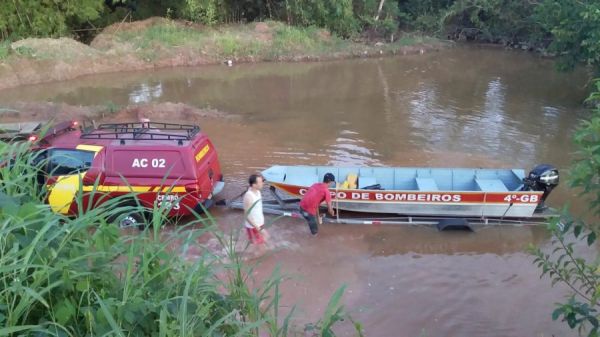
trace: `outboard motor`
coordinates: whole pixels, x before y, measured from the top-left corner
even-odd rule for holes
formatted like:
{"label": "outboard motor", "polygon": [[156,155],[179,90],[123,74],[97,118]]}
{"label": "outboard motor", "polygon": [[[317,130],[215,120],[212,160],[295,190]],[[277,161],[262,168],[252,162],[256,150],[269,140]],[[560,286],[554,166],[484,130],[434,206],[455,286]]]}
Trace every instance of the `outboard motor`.
{"label": "outboard motor", "polygon": [[523,191],[542,191],[544,192],[536,210],[536,211],[540,211],[548,207],[543,204],[550,193],[559,183],[559,174],[558,169],[551,165],[547,164],[540,164],[533,168],[530,172],[528,176],[523,179],[524,186]]}

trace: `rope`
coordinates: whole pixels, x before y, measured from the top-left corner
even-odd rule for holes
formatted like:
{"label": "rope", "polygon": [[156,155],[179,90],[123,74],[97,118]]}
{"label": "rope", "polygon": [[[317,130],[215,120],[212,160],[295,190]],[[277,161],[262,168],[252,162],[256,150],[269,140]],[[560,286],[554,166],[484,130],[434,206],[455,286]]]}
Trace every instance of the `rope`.
{"label": "rope", "polygon": [[336,193],[335,197],[336,203],[336,222],[339,223],[339,206],[338,189],[339,185],[336,181]]}

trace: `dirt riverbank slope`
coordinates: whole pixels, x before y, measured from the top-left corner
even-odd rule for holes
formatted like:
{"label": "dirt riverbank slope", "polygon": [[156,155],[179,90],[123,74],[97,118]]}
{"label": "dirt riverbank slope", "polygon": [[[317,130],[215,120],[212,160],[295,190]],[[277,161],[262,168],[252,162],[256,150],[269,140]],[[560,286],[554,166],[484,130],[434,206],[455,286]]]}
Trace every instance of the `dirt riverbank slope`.
{"label": "dirt riverbank slope", "polygon": [[88,45],[66,38],[53,39],[45,38],[29,38],[0,46],[0,89],[32,84],[73,79],[85,75],[184,66],[194,66],[223,63],[230,60],[234,64],[241,62],[282,61],[313,61],[357,57],[370,57],[383,55],[424,53],[449,46],[448,42],[417,36],[404,36],[391,43],[364,43],[341,39],[324,30],[312,27],[304,28],[294,27],[278,22],[265,22],[209,27],[158,18],[151,18],[146,20],[109,26]]}

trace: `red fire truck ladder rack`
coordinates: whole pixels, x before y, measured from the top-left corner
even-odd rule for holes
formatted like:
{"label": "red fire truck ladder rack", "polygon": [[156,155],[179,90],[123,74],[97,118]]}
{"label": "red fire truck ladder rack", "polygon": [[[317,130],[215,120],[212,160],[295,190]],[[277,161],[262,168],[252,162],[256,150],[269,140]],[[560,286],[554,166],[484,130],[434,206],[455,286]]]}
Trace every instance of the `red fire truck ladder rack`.
{"label": "red fire truck ladder rack", "polygon": [[116,139],[122,142],[126,140],[177,140],[180,144],[184,141],[189,141],[200,132],[200,127],[196,125],[177,124],[169,123],[145,122],[138,122],[136,123],[119,123],[101,124],[97,126],[89,127],[84,127],[80,137],[83,139]]}

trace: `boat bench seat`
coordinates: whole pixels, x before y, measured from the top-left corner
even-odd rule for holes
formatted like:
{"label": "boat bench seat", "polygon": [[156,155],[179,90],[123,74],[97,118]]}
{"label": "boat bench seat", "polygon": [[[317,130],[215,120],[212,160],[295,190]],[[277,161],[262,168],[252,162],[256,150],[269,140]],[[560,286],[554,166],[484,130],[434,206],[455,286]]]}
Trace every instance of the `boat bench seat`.
{"label": "boat bench seat", "polygon": [[508,190],[504,183],[499,179],[475,179],[476,184],[477,184],[481,191],[492,192],[504,192],[508,191]]}
{"label": "boat bench seat", "polygon": [[439,190],[437,185],[434,179],[430,178],[416,178],[416,182],[419,190],[422,191],[437,191]]}
{"label": "boat bench seat", "polygon": [[375,177],[365,176],[360,176],[358,180],[359,185],[358,188],[361,189],[365,188],[366,187],[373,186],[377,184],[377,180]]}

